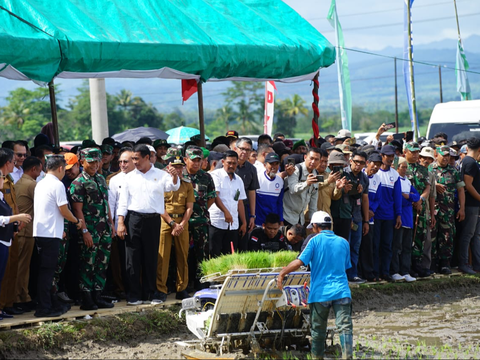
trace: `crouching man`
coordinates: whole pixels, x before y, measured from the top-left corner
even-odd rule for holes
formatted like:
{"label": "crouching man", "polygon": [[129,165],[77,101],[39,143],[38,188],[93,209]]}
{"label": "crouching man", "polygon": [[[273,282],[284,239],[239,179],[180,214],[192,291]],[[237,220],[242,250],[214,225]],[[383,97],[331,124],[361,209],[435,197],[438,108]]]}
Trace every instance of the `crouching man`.
{"label": "crouching man", "polygon": [[351,267],[349,243],[343,238],[336,235],[331,231],[332,221],[330,215],[323,211],[319,211],[314,213],[307,228],[312,230],[316,235],[309,242],[298,258],[293,261],[280,272],[277,281],[278,288],[282,289],[285,276],[303,266],[310,265],[311,270],[310,291],[308,302],[310,307],[311,315],[312,359],[323,359],[324,355],[328,316],[332,306],[335,313],[336,325],[340,336],[343,358],[352,359],[353,355],[353,328],[351,316],[352,309],[351,300],[351,295],[346,274],[346,270]]}

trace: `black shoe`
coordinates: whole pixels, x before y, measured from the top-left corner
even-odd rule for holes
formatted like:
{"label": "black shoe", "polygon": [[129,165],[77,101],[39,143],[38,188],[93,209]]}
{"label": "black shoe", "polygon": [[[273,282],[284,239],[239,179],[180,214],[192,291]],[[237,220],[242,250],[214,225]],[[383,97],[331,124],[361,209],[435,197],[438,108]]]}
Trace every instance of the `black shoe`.
{"label": "black shoe", "polygon": [[191,297],[187,291],[185,290],[181,291],[176,293],[176,297],[174,297],[178,300],[181,300]]}
{"label": "black shoe", "polygon": [[53,309],[49,309],[51,310],[37,310],[34,314],[35,317],[58,317],[62,315],[62,312],[59,310]]}
{"label": "black shoe", "polygon": [[156,291],[151,302],[153,304],[160,304],[165,303],[165,302],[167,299],[167,294],[162,292]]}
{"label": "black shoe", "polygon": [[4,318],[4,319],[8,318],[12,318],[15,316],[6,313],[5,311],[0,310],[0,317]]}
{"label": "black shoe", "polygon": [[18,310],[25,312],[30,312],[31,310],[31,308],[26,304],[28,303],[14,303],[13,307]]}
{"label": "black shoe", "polygon": [[52,294],[51,297],[52,309],[56,311],[60,311],[63,314],[67,312],[71,309],[71,306],[68,304],[61,302],[57,296],[57,294]]}
{"label": "black shoe", "polygon": [[363,284],[367,281],[363,279],[357,276],[358,277],[356,277],[349,279],[348,280],[349,283],[358,284]]}
{"label": "black shoe", "polygon": [[390,282],[394,282],[393,278],[388,274],[386,274],[382,276],[382,279],[385,281]]}
{"label": "black shoe", "polygon": [[105,301],[102,297],[100,291],[95,291],[93,292],[94,296],[94,301],[95,303],[100,309],[105,308],[113,308],[114,306],[114,304],[110,302]]}
{"label": "black shoe", "polygon": [[448,275],[452,274],[452,272],[450,268],[446,266],[444,267],[442,267],[440,272],[442,272],[440,273],[444,275]]}
{"label": "black shoe", "polygon": [[2,310],[9,315],[20,315],[24,313],[25,312],[17,308],[11,307],[6,307]]}
{"label": "black shoe", "polygon": [[92,298],[92,294],[88,291],[83,291],[82,294],[82,304],[80,307],[81,310],[96,310],[99,308],[98,307],[94,302]]}

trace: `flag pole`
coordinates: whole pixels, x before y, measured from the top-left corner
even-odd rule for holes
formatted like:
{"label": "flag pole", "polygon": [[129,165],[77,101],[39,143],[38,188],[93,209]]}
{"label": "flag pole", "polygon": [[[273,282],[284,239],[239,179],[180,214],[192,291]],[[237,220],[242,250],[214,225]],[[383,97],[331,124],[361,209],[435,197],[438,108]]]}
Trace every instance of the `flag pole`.
{"label": "flag pole", "polygon": [[460,42],[461,44],[461,35],[459,26],[459,22],[457,9],[456,0],[454,0],[454,4],[456,20],[457,27],[458,39]]}
{"label": "flag pole", "polygon": [[199,118],[200,138],[200,142],[202,147],[206,147],[205,134],[204,112],[203,99],[203,91],[202,82],[200,79],[197,86],[198,96],[198,110]]}
{"label": "flag pole", "polygon": [[[417,141],[418,135],[418,128],[416,106],[415,86],[414,82],[413,61],[412,43],[411,30],[412,30],[411,25],[411,7],[409,3],[407,7],[408,37],[408,55],[410,78],[411,99],[412,103],[412,118],[414,126],[414,132],[413,137],[414,141]],[[410,2],[410,0],[406,1]]]}

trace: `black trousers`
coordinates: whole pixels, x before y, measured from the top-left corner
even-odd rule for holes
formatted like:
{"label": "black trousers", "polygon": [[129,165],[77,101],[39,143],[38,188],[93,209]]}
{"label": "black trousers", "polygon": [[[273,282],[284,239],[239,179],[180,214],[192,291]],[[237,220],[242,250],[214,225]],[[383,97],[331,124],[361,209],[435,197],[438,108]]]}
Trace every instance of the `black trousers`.
{"label": "black trousers", "polygon": [[358,267],[360,275],[363,279],[371,280],[375,277],[374,272],[373,249],[373,244],[374,224],[369,224],[369,231],[367,235],[363,236],[362,241],[360,246],[360,250],[358,263]]}
{"label": "black trousers", "polygon": [[348,241],[351,229],[351,227],[352,219],[334,218],[333,221],[333,232],[338,236],[342,237]]}
{"label": "black trousers", "polygon": [[161,219],[159,214],[148,214],[141,215],[137,213],[129,211],[126,218],[127,230],[128,235],[125,239],[126,251],[126,276],[128,287],[127,301],[151,300],[156,290],[156,280],[159,243]]}
{"label": "black trousers", "polygon": [[57,266],[60,243],[60,239],[56,238],[35,237],[36,245],[38,250],[39,260],[39,264],[37,280],[37,295],[38,305],[37,310],[51,310],[52,308],[51,296],[53,277]]}
{"label": "black trousers", "polygon": [[239,234],[238,229],[234,230],[227,230],[219,229],[215,227],[210,225],[209,228],[209,235],[210,255],[212,258],[217,257],[223,254],[232,254],[231,245],[232,242],[235,250],[237,249]]}

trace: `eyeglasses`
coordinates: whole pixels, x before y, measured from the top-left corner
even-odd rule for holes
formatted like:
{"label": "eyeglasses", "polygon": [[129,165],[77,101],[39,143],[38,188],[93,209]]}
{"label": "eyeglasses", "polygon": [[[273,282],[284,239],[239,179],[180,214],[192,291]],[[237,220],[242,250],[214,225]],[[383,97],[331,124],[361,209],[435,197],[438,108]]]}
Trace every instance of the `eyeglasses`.
{"label": "eyeglasses", "polygon": [[7,176],[5,175],[0,175],[0,179],[5,180]]}
{"label": "eyeglasses", "polygon": [[247,148],[237,147],[237,149],[241,150],[239,151],[247,152],[251,152],[252,150],[251,148]]}
{"label": "eyeglasses", "polygon": [[25,157],[26,159],[27,155],[26,153],[15,153],[16,156],[21,158]]}

